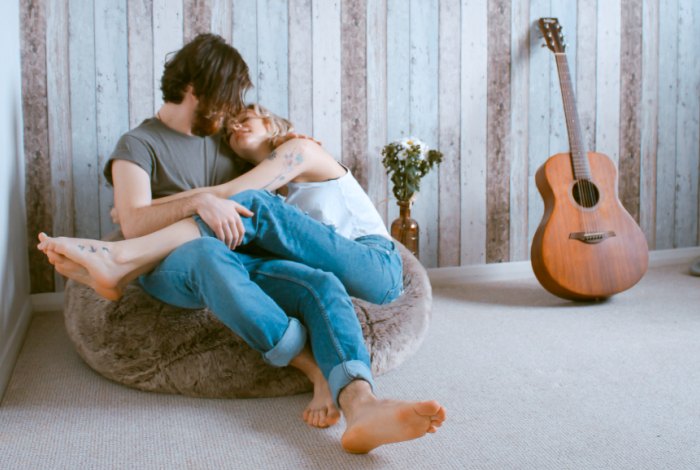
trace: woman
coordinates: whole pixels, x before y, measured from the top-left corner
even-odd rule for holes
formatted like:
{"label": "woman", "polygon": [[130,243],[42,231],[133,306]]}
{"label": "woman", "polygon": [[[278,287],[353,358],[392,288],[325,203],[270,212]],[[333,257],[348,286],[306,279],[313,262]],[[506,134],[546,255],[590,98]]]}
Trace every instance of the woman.
{"label": "woman", "polygon": [[[378,304],[391,302],[401,294],[403,284],[401,258],[396,246],[391,240],[376,209],[347,168],[341,165],[316,142],[309,139],[290,138],[292,124],[257,105],[249,105],[242,115],[229,119],[226,126],[229,143],[237,154],[256,166],[252,170],[229,182],[215,187],[197,189],[159,199],[153,203],[164,203],[180,197],[194,195],[228,197],[249,189],[276,190],[286,185],[287,202],[297,207],[325,225],[313,229],[327,232],[327,238],[344,239],[330,258],[338,257],[342,262],[341,272],[331,269],[345,285],[349,294]],[[115,242],[67,238],[51,238],[41,233],[39,248],[44,251],[59,272],[79,282],[89,285],[101,295],[112,300],[118,299],[127,283],[151,269],[177,247],[200,236],[216,236],[233,249],[242,241],[220,226],[215,232],[199,217],[186,219],[146,236]],[[314,397],[304,413],[304,420],[312,426],[325,427],[336,423],[340,416],[328,390],[328,384],[315,362],[310,351],[306,350],[292,365],[303,371],[314,384]],[[257,241],[258,246],[282,258],[286,255],[264,241]],[[307,219],[299,213],[300,220]]]}

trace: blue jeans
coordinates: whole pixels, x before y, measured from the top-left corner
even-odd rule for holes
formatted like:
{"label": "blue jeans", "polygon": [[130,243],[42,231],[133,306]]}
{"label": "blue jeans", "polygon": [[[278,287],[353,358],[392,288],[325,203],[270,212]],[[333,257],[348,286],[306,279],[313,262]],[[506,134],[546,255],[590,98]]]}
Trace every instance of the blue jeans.
{"label": "blue jeans", "polygon": [[[350,241],[336,234],[333,230],[301,213],[270,193],[258,191],[246,191],[232,198],[254,211],[255,217],[243,219],[246,230],[243,250],[232,251],[214,237],[205,237],[188,243],[174,251],[151,273],[141,278],[141,283],[148,293],[167,303],[187,308],[208,307],[224,323],[261,354],[267,363],[277,366],[287,365],[303,348],[308,330],[314,356],[329,385],[336,403],[340,391],[353,380],[362,379],[373,385],[369,359],[360,326],[347,292],[377,303],[390,301],[400,295],[402,284],[401,259],[394,243],[382,237],[369,236],[357,241]],[[211,235],[211,231],[199,221],[203,233]],[[375,278],[368,275],[377,270]]]}
{"label": "blue jeans", "polygon": [[[281,198],[268,191],[247,190],[229,198],[252,210],[254,217],[242,219],[246,231],[242,245],[236,251],[265,255],[298,262],[334,274],[342,283],[350,295],[376,304],[387,304],[399,297],[403,290],[403,269],[401,256],[395,243],[387,238],[377,235],[368,235],[351,240],[337,234],[334,229],[308,216],[295,207],[285,203]],[[203,235],[215,237],[214,233],[199,217],[195,218]]]}

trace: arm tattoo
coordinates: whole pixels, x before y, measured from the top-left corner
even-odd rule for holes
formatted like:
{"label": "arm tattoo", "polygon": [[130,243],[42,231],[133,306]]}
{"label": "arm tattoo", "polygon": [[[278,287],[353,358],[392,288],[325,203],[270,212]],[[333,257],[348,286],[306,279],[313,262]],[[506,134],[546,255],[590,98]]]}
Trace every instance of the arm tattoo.
{"label": "arm tattoo", "polygon": [[273,150],[267,158],[269,160],[273,160],[275,159],[277,155],[276,150]]}
{"label": "arm tattoo", "polygon": [[[280,173],[274,177],[271,181],[264,185],[262,189],[268,189],[272,185],[277,182],[283,182],[286,180],[286,176],[293,171],[294,167],[298,166],[302,164],[304,160],[302,154],[287,153],[283,155],[284,161],[283,167]],[[270,159],[276,157],[276,153],[274,152],[267,158]]]}

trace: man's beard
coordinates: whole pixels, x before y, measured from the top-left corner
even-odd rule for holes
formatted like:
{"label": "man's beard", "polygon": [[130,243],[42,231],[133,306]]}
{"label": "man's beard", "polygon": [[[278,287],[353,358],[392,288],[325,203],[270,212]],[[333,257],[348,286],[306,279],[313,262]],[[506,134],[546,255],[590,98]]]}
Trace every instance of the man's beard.
{"label": "man's beard", "polygon": [[222,117],[221,113],[217,113],[205,112],[198,106],[195,112],[195,117],[192,126],[192,134],[199,136],[208,136],[216,133],[222,128]]}

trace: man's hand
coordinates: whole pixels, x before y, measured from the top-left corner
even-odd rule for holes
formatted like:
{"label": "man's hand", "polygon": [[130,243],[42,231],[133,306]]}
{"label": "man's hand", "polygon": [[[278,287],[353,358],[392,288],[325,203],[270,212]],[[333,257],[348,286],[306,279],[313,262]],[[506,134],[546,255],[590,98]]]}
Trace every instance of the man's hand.
{"label": "man's hand", "polygon": [[116,225],[120,225],[119,213],[118,212],[116,208],[117,207],[112,207],[110,211],[110,215],[113,223]]}
{"label": "man's hand", "polygon": [[254,216],[253,212],[234,201],[223,199],[207,193],[203,193],[198,196],[197,213],[202,219],[214,232],[217,238],[226,244],[230,249],[234,249],[242,243],[245,232],[245,230],[240,216],[249,217]]}

